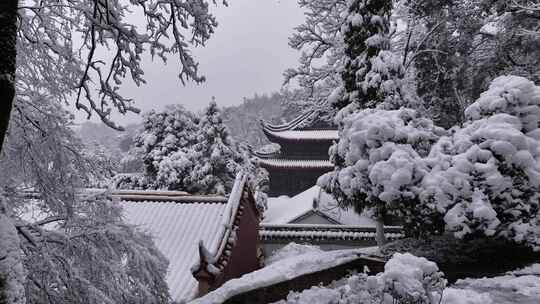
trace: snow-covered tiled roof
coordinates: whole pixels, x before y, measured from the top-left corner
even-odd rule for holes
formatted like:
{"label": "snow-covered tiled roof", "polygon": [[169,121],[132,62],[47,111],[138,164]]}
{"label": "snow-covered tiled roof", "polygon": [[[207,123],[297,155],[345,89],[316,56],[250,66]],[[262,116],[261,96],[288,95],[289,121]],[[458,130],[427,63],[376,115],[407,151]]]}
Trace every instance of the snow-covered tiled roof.
{"label": "snow-covered tiled roof", "polygon": [[155,201],[137,201],[133,200],[127,201],[122,200],[121,203],[124,208],[126,220],[130,223],[139,226],[152,235],[159,250],[168,258],[170,263],[167,275],[167,280],[173,300],[191,300],[196,294],[198,283],[190,271],[191,267],[197,262],[199,257],[198,243],[201,239],[208,249],[215,251],[221,239],[220,230],[221,221],[226,209],[226,203],[205,202]]}
{"label": "snow-covered tiled roof", "polygon": [[[352,261],[359,258],[379,262],[383,262],[378,258],[371,255],[373,248],[358,248],[356,249],[325,251],[313,251],[298,255],[291,256],[274,262],[261,269],[251,272],[237,279],[231,280],[227,282],[219,288],[198,299],[194,300],[191,304],[210,304],[223,303],[237,295],[261,288],[262,288],[285,282],[304,275],[314,273],[335,267]],[[322,298],[319,302],[314,298],[313,303],[327,303]],[[364,255],[366,251],[369,255]]]}
{"label": "snow-covered tiled roof", "polygon": [[269,198],[267,204],[268,208],[264,213],[263,223],[272,224],[286,224],[290,223],[314,210],[314,200],[318,200],[317,210],[338,223],[346,225],[367,226],[375,227],[375,222],[367,216],[358,214],[351,209],[345,210],[338,208],[337,203],[330,195],[321,190],[321,188],[316,185],[292,197],[282,196],[275,198]]}
{"label": "snow-covered tiled roof", "polygon": [[272,138],[275,139],[289,141],[333,141],[339,139],[338,130],[294,130],[278,131],[274,131],[266,129],[263,129],[264,133],[272,140]]}
{"label": "snow-covered tiled roof", "polygon": [[154,191],[132,191],[122,194],[117,193],[113,194],[120,202],[124,210],[124,216],[127,222],[138,226],[152,235],[158,248],[169,260],[167,280],[172,298],[177,302],[188,301],[196,296],[199,284],[192,274],[192,267],[199,264],[199,243],[201,242],[209,253],[216,257],[220,257],[230,237],[231,224],[236,214],[245,181],[245,177],[239,176],[228,199],[224,197],[208,196],[193,196],[177,193],[158,193]]}
{"label": "snow-covered tiled roof", "polygon": [[303,125],[305,121],[309,119],[313,114],[314,116],[314,111],[308,111],[298,116],[294,119],[286,123],[280,125],[276,125],[262,121],[261,122],[263,129],[267,129],[267,130],[279,132],[280,131],[293,130]]}
{"label": "snow-covered tiled roof", "polygon": [[308,160],[288,159],[284,159],[272,158],[264,159],[260,158],[259,161],[260,166],[266,168],[275,168],[298,169],[326,169],[330,170],[334,168],[334,165],[328,160]]}
{"label": "snow-covered tiled roof", "polygon": [[[260,228],[259,234],[262,240],[285,239],[299,241],[322,240],[327,241],[331,240],[340,241],[349,241],[374,240],[376,235],[375,227],[368,227],[344,225],[340,225],[286,224],[277,225],[267,224],[263,224]],[[403,238],[400,227],[390,227],[385,227],[385,235],[388,240]]]}

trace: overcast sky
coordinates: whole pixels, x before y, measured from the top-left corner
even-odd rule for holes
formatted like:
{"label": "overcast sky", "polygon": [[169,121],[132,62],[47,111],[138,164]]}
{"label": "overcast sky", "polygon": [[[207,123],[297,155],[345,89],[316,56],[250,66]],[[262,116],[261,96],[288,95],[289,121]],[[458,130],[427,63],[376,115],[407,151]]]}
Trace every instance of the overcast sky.
{"label": "overcast sky", "polygon": [[[191,82],[184,87],[177,77],[179,69],[177,60],[173,58],[165,65],[160,61],[145,60],[143,67],[147,84],[140,87],[127,83],[122,87],[124,95],[134,98],[138,107],[145,111],[152,109],[161,109],[164,105],[178,103],[191,110],[199,110],[208,104],[212,96],[216,96],[216,102],[221,106],[238,104],[242,102],[242,98],[251,96],[255,93],[269,93],[280,89],[283,79],[282,73],[287,68],[296,66],[299,53],[288,46],[288,37],[293,33],[293,29],[304,21],[303,13],[294,0],[230,0],[228,7],[210,5],[219,23],[215,33],[205,47],[196,49],[193,52],[200,64],[200,72],[208,78],[205,83],[198,85]],[[140,119],[136,114],[122,117],[115,116],[115,120],[121,124],[138,121]]]}

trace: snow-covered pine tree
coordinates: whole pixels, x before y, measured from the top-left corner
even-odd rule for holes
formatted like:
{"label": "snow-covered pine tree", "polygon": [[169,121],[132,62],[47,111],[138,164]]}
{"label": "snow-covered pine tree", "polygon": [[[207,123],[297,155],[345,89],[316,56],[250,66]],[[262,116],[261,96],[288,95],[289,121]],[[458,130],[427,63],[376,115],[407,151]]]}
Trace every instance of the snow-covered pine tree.
{"label": "snow-covered pine tree", "polygon": [[135,181],[135,186],[150,189],[186,190],[186,183],[184,180],[193,167],[192,158],[189,151],[195,144],[197,140],[198,124],[198,118],[192,113],[180,105],[168,105],[163,111],[157,112],[153,110],[144,115],[143,126],[143,132],[135,137],[135,145],[142,155],[144,166],[144,175]]}
{"label": "snow-covered pine tree", "polygon": [[404,101],[401,89],[401,83],[404,73],[401,59],[390,51],[390,18],[392,7],[392,1],[356,0],[349,2],[348,13],[341,30],[345,44],[345,66],[342,74],[343,86],[336,89],[330,98],[334,106],[338,109],[342,109],[350,105],[354,108],[372,108],[377,107],[385,109],[396,109],[403,105]]}
{"label": "snow-covered pine tree", "polygon": [[318,183],[324,190],[333,194],[340,206],[347,208],[351,207],[358,212],[370,210],[377,221],[377,240],[379,244],[384,243],[383,226],[385,217],[390,214],[396,215],[405,220],[405,230],[409,230],[414,221],[408,221],[419,211],[418,206],[419,187],[424,177],[428,172],[428,168],[423,158],[428,154],[433,143],[437,141],[443,130],[433,125],[432,121],[422,117],[417,111],[405,108],[398,110],[389,110],[367,109],[349,115],[343,119],[340,134],[339,142],[330,148],[331,159],[336,165],[335,169],[319,178]]}
{"label": "snow-covered pine tree", "polygon": [[193,148],[194,165],[189,177],[190,181],[189,184],[193,192],[204,193],[227,194],[232,188],[236,174],[244,167],[246,167],[248,161],[239,144],[232,139],[227,128],[223,122],[220,110],[215,101],[211,101],[209,105],[204,111],[200,119],[199,128],[197,135],[197,143]]}
{"label": "snow-covered pine tree", "polygon": [[367,209],[373,211],[377,224],[377,241],[380,245],[385,242],[383,227],[385,218],[391,211],[400,212],[399,208],[413,209],[416,202],[416,186],[426,172],[422,159],[427,153],[442,131],[434,126],[430,120],[421,118],[415,110],[407,109],[396,110],[403,106],[413,105],[402,89],[404,72],[401,60],[390,51],[390,17],[393,1],[380,1],[360,0],[350,1],[346,21],[342,28],[345,41],[346,64],[342,74],[343,86],[334,91],[333,104],[341,110],[337,113],[335,121],[339,128],[340,140],[330,148],[330,157],[335,166],[333,171],[322,176],[317,183],[325,190],[333,195],[343,207],[353,207],[358,213]]}
{"label": "snow-covered pine tree", "polygon": [[135,138],[135,143],[138,154],[142,155],[145,169],[143,175],[131,174],[118,174],[115,178],[113,187],[133,189],[161,189],[185,191],[195,194],[214,194],[225,195],[229,193],[232,188],[237,173],[242,169],[249,174],[249,181],[255,193],[257,204],[263,209],[266,204],[266,193],[265,182],[268,178],[267,173],[252,161],[249,148],[233,139],[223,121],[222,113],[213,100],[199,117],[177,105],[166,107],[164,111],[158,112],[153,111],[145,115],[143,132]]}

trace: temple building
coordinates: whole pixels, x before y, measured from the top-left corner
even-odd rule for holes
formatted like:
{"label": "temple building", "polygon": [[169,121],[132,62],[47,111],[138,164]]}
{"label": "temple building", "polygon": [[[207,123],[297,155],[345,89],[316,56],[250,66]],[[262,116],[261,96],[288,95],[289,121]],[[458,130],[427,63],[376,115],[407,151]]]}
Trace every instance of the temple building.
{"label": "temple building", "polygon": [[329,160],[328,149],[338,138],[338,132],[336,127],[317,119],[317,112],[308,112],[285,124],[277,125],[262,122],[262,129],[270,142],[279,145],[279,149],[268,151],[258,151],[254,153],[259,159],[259,164],[269,172],[270,180],[269,196],[276,197],[283,195],[292,197],[310,188],[315,185],[318,177],[333,169],[333,165]]}
{"label": "temple building", "polygon": [[[347,210],[341,209],[333,197],[316,185],[318,177],[334,169],[333,165],[329,160],[328,150],[333,143],[338,140],[338,132],[336,127],[319,119],[319,113],[312,111],[299,116],[288,123],[277,125],[262,122],[262,130],[272,144],[264,147],[255,152],[260,165],[269,172],[269,197],[259,233],[264,251],[267,256],[291,242],[316,245],[325,250],[365,247],[375,245],[375,223],[368,214],[358,214],[351,209]],[[385,226],[385,234],[388,239],[396,239],[402,237],[401,228],[396,226]]]}
{"label": "temple building", "polygon": [[118,190],[112,193],[113,198],[123,207],[125,220],[151,234],[157,247],[170,260],[166,278],[172,299],[177,303],[188,302],[217,288],[227,281],[258,269],[264,262],[258,234],[260,215],[250,190],[246,184],[246,177],[239,173],[229,197],[192,195],[179,191],[127,190]]}

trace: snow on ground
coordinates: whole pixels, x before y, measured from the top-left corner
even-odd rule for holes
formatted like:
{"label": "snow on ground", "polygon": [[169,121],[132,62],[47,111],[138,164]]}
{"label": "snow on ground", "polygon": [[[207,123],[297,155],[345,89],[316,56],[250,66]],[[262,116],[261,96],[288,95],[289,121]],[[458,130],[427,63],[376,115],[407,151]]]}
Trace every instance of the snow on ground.
{"label": "snow on ground", "polygon": [[540,263],[536,263],[521,269],[516,270],[508,272],[506,273],[508,274],[517,276],[524,275],[535,275],[540,276]]}
{"label": "snow on ground", "polygon": [[490,278],[471,279],[471,278],[459,280],[454,284],[444,290],[442,304],[511,304],[515,303],[526,304],[536,304],[540,303],[540,264],[539,263],[517,270],[508,272],[504,275]]}
{"label": "snow on ground", "polygon": [[493,300],[491,298],[488,293],[478,292],[472,290],[453,288],[450,287],[445,289],[443,293],[443,297],[441,303],[442,304],[493,304]]}
{"label": "snow on ground", "polygon": [[[525,274],[527,270],[525,272],[519,271],[511,272],[505,275],[490,278],[468,279],[458,280],[452,287],[467,291],[472,291],[486,295],[491,299],[491,302],[482,301],[470,302],[472,304],[484,304],[488,303],[499,304],[509,304],[513,303],[532,304],[536,304],[540,303],[540,274],[536,271],[540,269],[540,264],[535,264],[528,270],[537,272],[534,274]],[[461,302],[442,302],[446,304],[463,303]]]}
{"label": "snow on ground", "polygon": [[189,303],[196,304],[213,304],[222,303],[233,296],[277,283],[289,280],[299,276],[319,271],[340,265],[351,261],[357,258],[359,254],[371,253],[373,248],[350,249],[346,250],[325,251],[320,251],[312,249],[303,254],[288,256],[265,267],[256,271],[246,274],[239,278],[228,281],[219,288],[200,298],[196,299]]}

